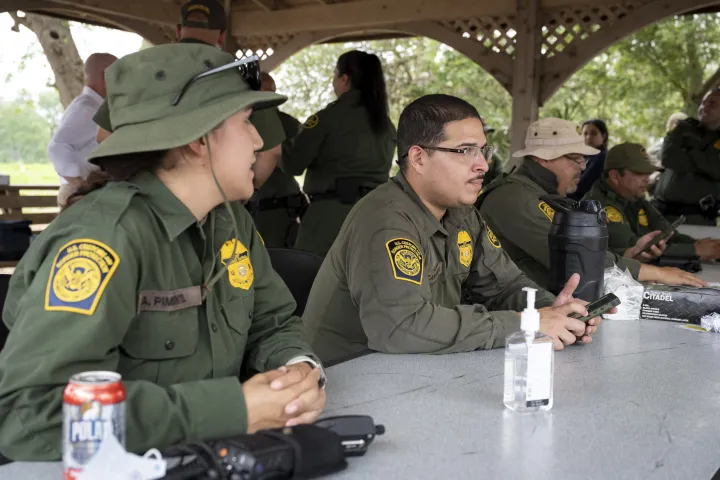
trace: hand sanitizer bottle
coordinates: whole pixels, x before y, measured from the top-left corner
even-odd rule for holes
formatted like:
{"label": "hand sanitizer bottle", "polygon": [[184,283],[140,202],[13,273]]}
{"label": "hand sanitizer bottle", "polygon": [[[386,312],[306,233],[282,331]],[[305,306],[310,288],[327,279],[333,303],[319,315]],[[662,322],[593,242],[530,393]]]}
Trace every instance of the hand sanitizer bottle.
{"label": "hand sanitizer bottle", "polygon": [[553,339],[539,331],[540,318],[539,313],[535,308],[535,301],[536,289],[526,287],[522,289],[527,292],[527,306],[521,314],[521,330],[506,337],[504,380],[504,403],[507,408],[517,412],[534,412],[551,410],[553,403],[553,364],[554,358]]}

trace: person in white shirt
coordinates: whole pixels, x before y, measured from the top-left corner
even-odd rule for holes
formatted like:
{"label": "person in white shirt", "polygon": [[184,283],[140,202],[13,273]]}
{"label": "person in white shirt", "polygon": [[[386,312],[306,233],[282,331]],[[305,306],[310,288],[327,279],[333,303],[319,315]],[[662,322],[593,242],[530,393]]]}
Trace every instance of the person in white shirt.
{"label": "person in white shirt", "polygon": [[60,179],[61,184],[58,196],[58,204],[62,209],[67,198],[78,184],[88,176],[96,168],[87,161],[88,154],[97,146],[96,136],[97,127],[92,119],[105,98],[106,88],[104,75],[105,69],[118,59],[114,56],[106,53],[96,53],[89,56],[84,65],[85,86],[81,94],[72,101],[65,111],[48,145],[48,155]]}

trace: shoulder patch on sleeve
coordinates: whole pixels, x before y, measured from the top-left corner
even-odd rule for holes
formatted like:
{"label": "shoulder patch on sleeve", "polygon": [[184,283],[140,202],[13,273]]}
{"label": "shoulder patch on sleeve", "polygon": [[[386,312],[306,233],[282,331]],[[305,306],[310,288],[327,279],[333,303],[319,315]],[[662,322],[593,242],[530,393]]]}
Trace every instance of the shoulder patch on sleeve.
{"label": "shoulder patch on sleeve", "polygon": [[538,206],[538,207],[543,214],[552,222],[554,217],[555,211],[553,208],[549,206],[546,202],[542,201],[541,201]]}
{"label": "shoulder patch on sleeve", "polygon": [[499,240],[492,230],[490,229],[489,225],[486,224],[487,232],[487,237],[491,245],[496,248],[501,248],[501,244]]}
{"label": "shoulder patch on sleeve", "polygon": [[402,238],[397,238],[391,240],[386,243],[386,248],[388,252],[393,273],[395,279],[402,280],[421,285],[422,281],[424,266],[423,253],[414,242],[408,239]]}
{"label": "shoulder patch on sleeve", "polygon": [[605,209],[607,216],[608,221],[616,223],[623,223],[624,219],[622,213],[616,208],[612,206],[605,207]]}
{"label": "shoulder patch on sleeve", "polygon": [[720,150],[720,140],[719,140],[714,143],[714,148]]}
{"label": "shoulder patch on sleeve", "polygon": [[648,216],[645,210],[646,209],[641,208],[638,213],[638,221],[641,226],[645,226],[646,227],[649,225]]}
{"label": "shoulder patch on sleeve", "polygon": [[46,291],[45,310],[50,311],[64,311],[89,315],[93,315],[105,289],[118,266],[120,259],[116,252],[104,243],[91,239],[77,239],[63,245],[53,261]]}
{"label": "shoulder patch on sleeve", "polygon": [[304,130],[305,129],[310,129],[314,128],[318,125],[319,121],[318,115],[314,114],[307,119],[303,125]]}

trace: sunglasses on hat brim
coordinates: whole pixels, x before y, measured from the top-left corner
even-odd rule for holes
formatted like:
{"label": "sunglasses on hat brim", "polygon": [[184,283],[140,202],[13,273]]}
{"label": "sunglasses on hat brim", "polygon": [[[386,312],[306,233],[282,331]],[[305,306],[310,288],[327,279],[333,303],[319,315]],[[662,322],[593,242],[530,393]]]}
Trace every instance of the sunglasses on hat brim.
{"label": "sunglasses on hat brim", "polygon": [[254,55],[245,59],[235,61],[209,70],[201,73],[192,78],[186,83],[178,94],[172,99],[172,105],[177,106],[189,87],[198,80],[219,73],[237,68],[243,78],[252,90],[257,91],[261,91],[261,74],[258,57]]}

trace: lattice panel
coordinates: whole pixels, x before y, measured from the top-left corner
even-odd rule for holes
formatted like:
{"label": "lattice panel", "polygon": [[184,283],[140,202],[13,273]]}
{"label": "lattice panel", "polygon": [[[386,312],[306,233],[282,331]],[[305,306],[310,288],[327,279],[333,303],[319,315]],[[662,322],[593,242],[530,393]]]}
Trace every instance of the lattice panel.
{"label": "lattice panel", "polygon": [[490,17],[473,17],[466,19],[445,21],[439,22],[440,24],[456,33],[466,39],[479,43],[486,51],[491,51],[503,55],[513,56],[515,50],[516,34],[514,27],[514,17],[510,16],[494,16]]}
{"label": "lattice panel", "polygon": [[564,51],[575,42],[584,40],[603,28],[609,28],[617,21],[633,13],[636,9],[654,0],[629,0],[618,4],[600,5],[577,7],[567,7],[544,12],[544,20],[542,30],[543,41],[541,48],[542,55],[546,58],[552,57]]}
{"label": "lattice panel", "polygon": [[239,58],[246,58],[253,55],[257,55],[262,61],[271,56],[277,49],[293,40],[294,35],[268,35],[270,36],[246,37],[241,37],[237,39],[241,49],[235,54]]}

